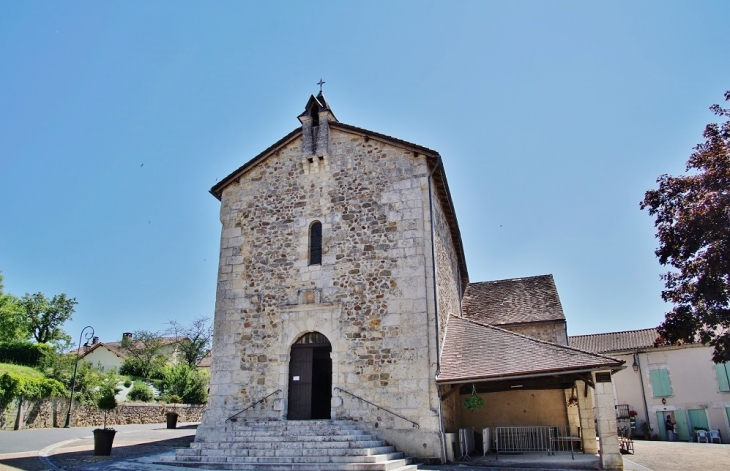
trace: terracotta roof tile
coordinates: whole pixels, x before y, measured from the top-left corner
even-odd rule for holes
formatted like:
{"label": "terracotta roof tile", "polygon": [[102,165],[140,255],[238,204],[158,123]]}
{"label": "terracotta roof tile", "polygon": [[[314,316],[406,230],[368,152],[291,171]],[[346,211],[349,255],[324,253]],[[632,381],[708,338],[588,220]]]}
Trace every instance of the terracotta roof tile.
{"label": "terracotta roof tile", "polygon": [[[83,353],[80,358],[82,358],[91,353],[98,348],[103,347],[107,348],[111,352],[115,354],[118,358],[125,359],[127,356],[127,352],[123,349],[121,347],[122,342],[99,342],[95,344],[88,350]],[[163,337],[162,340],[163,345],[169,345],[174,344],[180,341],[181,339],[174,337]]]}
{"label": "terracotta roof tile", "polygon": [[637,330],[574,336],[569,336],[569,345],[584,350],[599,353],[616,352],[653,347],[655,342],[659,336],[655,328]]}
{"label": "terracotta roof tile", "polygon": [[469,283],[464,293],[462,304],[464,312],[464,317],[488,324],[497,325],[551,321],[564,321],[565,317],[556,287],[552,275],[537,276],[475,283]]}
{"label": "terracotta roof tile", "polygon": [[441,361],[441,369],[436,381],[444,383],[473,380],[489,380],[506,379],[510,377],[533,376],[549,373],[564,373],[608,368],[613,369],[621,368],[624,362],[617,359],[535,339],[493,326],[483,324],[464,318],[453,316],[448,321]]}

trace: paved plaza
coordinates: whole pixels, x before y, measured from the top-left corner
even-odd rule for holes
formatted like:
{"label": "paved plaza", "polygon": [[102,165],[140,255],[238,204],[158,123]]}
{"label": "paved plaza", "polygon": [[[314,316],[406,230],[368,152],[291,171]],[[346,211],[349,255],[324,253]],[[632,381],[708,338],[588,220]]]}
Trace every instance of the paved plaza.
{"label": "paved plaza", "polygon": [[[35,471],[51,470],[118,471],[134,470],[147,471],[171,471],[178,468],[157,464],[164,456],[172,456],[176,448],[188,446],[194,437],[197,424],[183,424],[177,429],[169,430],[162,424],[118,426],[119,431],[116,435],[112,455],[108,457],[93,457],[93,437],[90,429],[57,429],[12,431],[0,432],[0,471],[24,470]],[[730,445],[671,442],[655,442],[635,441],[635,455],[624,455],[624,469],[628,471],[730,470]],[[499,461],[493,456],[482,457],[474,455],[469,462],[435,466],[423,466],[422,469],[434,471],[485,471],[492,470],[507,471],[521,469],[541,470],[598,469],[598,460],[596,456],[576,453],[573,460],[568,452],[554,456],[534,454],[500,456]]]}

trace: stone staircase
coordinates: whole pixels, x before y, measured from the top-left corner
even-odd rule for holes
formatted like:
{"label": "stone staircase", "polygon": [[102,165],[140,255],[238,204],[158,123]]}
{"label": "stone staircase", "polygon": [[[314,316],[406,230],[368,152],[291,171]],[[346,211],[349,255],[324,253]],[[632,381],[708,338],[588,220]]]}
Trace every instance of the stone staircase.
{"label": "stone staircase", "polygon": [[415,471],[419,466],[411,464],[411,460],[353,422],[348,420],[310,420],[302,421],[270,420],[244,420],[227,424],[225,430],[206,434],[206,442],[195,441],[188,449],[178,449],[175,458],[163,464],[218,470],[256,470],[275,471],[290,470],[311,471],[315,470],[340,471]]}

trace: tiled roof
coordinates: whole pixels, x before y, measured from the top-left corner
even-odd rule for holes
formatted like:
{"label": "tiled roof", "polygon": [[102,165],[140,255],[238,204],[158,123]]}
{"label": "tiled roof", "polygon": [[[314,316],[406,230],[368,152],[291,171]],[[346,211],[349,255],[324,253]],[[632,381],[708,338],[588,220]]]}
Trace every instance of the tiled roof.
{"label": "tiled roof", "polygon": [[[82,354],[80,358],[82,358],[88,355],[98,348],[104,347],[118,357],[124,359],[128,356],[127,352],[123,349],[121,347],[122,342],[98,342]],[[181,339],[174,337],[163,337],[162,340],[163,345],[169,345],[174,344],[181,340]]]}
{"label": "tiled roof", "polygon": [[599,369],[620,369],[624,361],[602,355],[539,340],[490,325],[486,325],[460,317],[452,316],[448,321],[441,361],[441,369],[436,381],[445,383],[472,380],[492,380],[534,376],[552,373],[558,374]]}
{"label": "tiled roof", "polygon": [[464,293],[462,302],[464,317],[488,324],[497,325],[551,321],[564,321],[565,317],[552,274],[531,277],[473,283],[469,283]]}
{"label": "tiled roof", "polygon": [[597,353],[616,352],[653,347],[659,335],[655,328],[637,330],[574,336],[569,336],[569,345],[576,348]]}

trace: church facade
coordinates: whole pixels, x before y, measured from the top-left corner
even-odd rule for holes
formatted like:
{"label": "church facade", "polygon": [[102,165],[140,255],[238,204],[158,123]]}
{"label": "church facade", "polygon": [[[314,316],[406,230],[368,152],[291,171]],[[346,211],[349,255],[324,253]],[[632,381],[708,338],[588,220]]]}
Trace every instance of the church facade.
{"label": "church facade", "polygon": [[[290,420],[351,418],[367,426],[402,451],[424,460],[439,461],[446,459],[444,434],[463,425],[459,399],[479,384],[493,383],[482,390],[487,398],[511,387],[500,383],[514,371],[490,376],[490,368],[510,360],[492,351],[488,359],[476,355],[464,366],[460,349],[477,350],[486,342],[512,341],[533,347],[536,355],[547,353],[562,358],[544,371],[517,363],[518,373],[543,377],[550,368],[563,379],[550,384],[554,395],[564,402],[566,387],[580,380],[595,387],[591,374],[623,368],[621,361],[568,348],[563,315],[493,322],[480,309],[479,295],[470,297],[471,316],[461,304],[470,285],[458,224],[441,157],[437,152],[415,144],[339,122],[321,92],[308,100],[297,128],[225,178],[210,190],[221,203],[220,218],[222,227],[209,402],[195,441],[217,434],[231,417]],[[606,394],[585,406],[586,424],[596,402],[608,403]],[[467,345],[460,341],[467,333],[478,335]],[[569,415],[563,406],[562,420],[568,423]]]}

